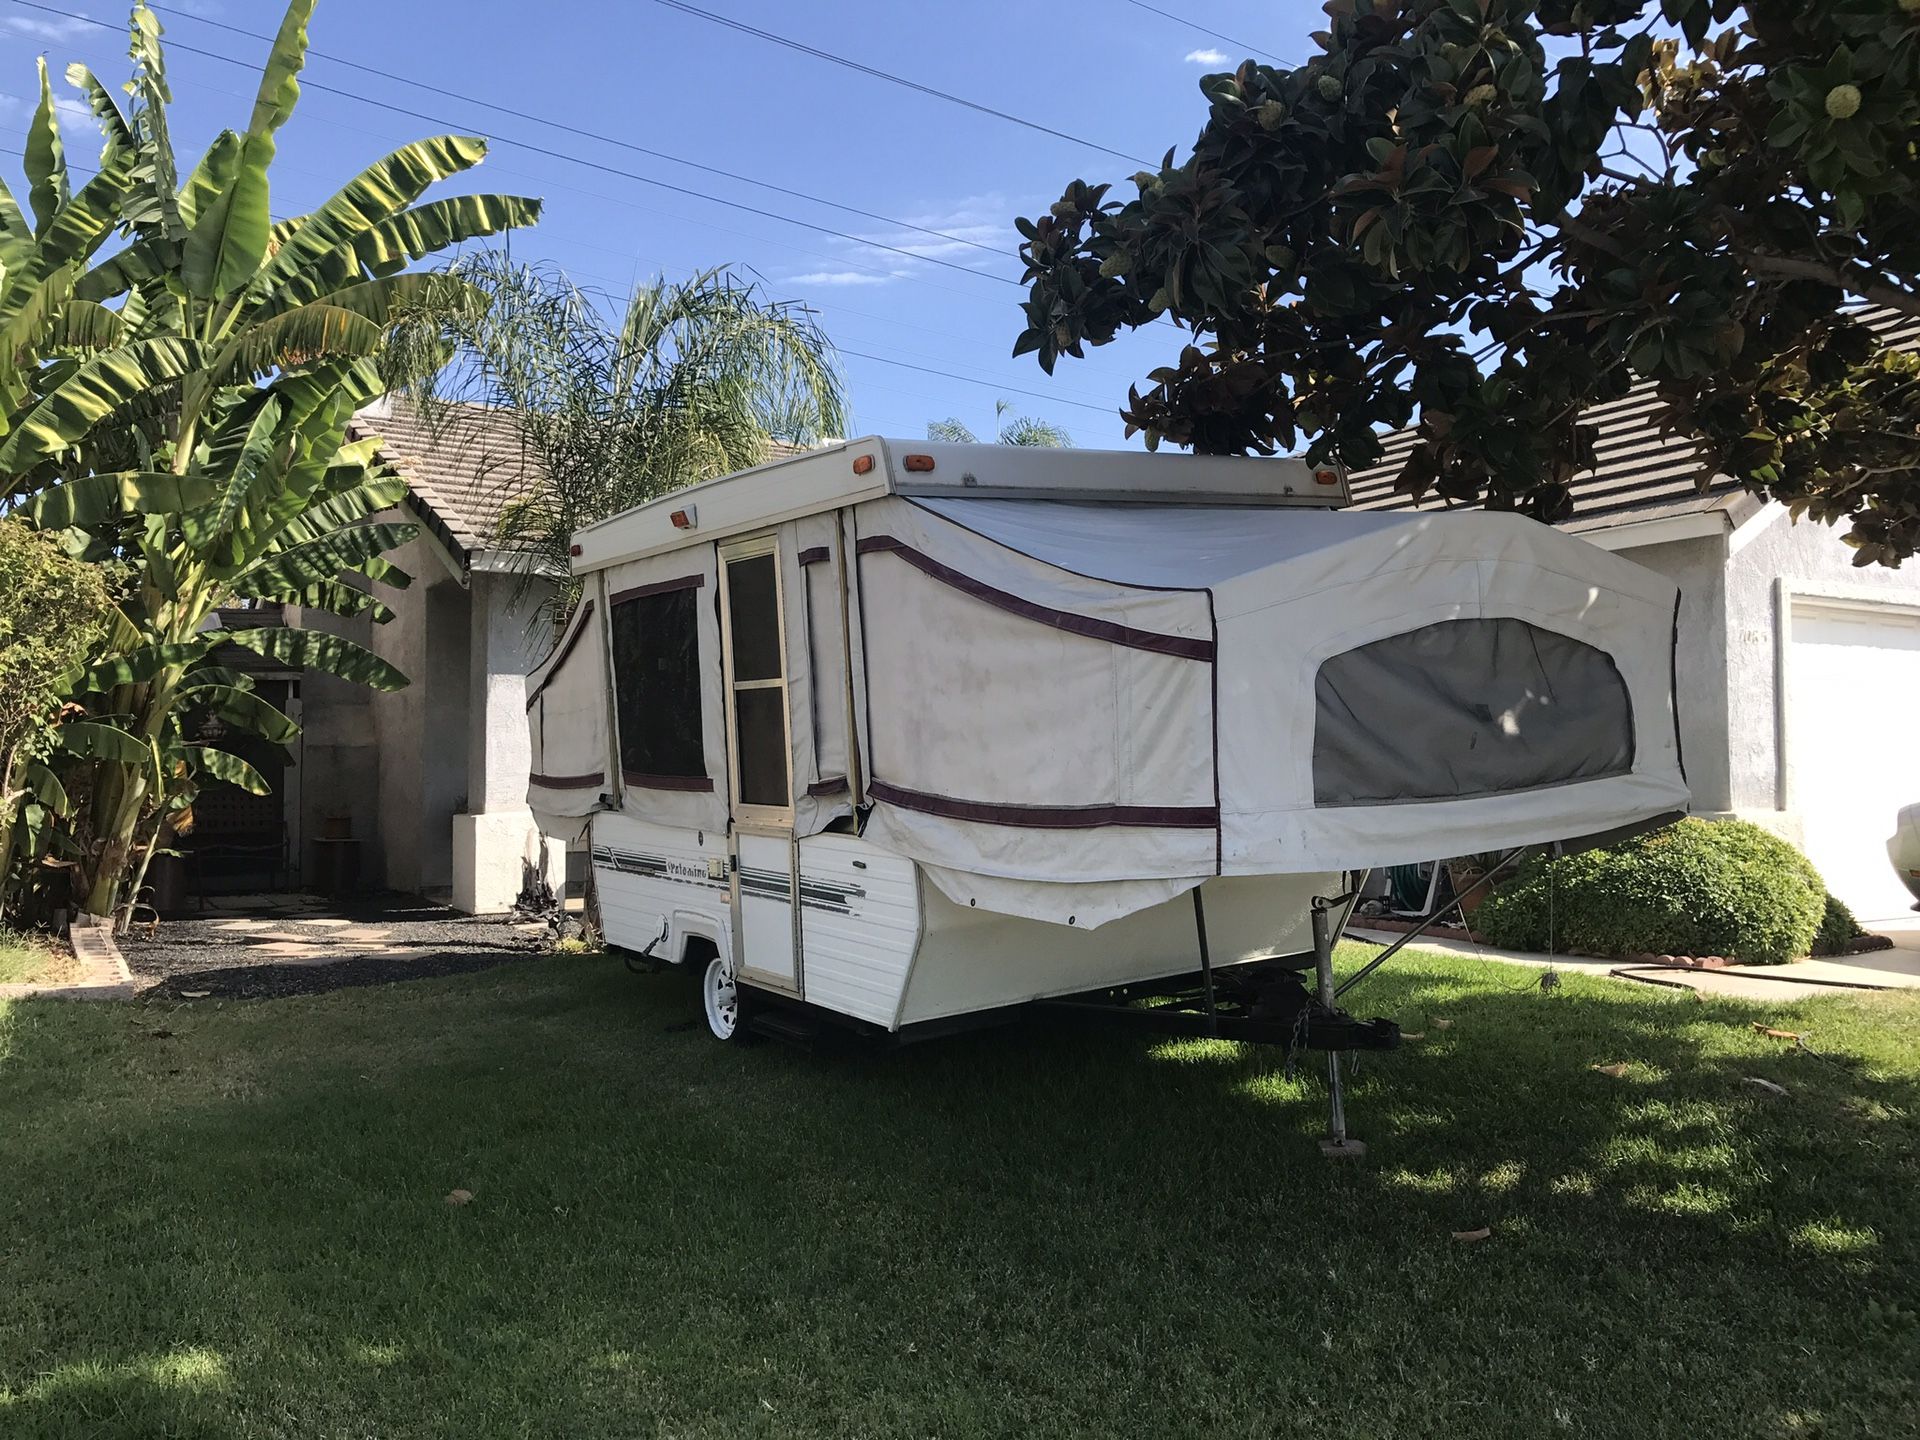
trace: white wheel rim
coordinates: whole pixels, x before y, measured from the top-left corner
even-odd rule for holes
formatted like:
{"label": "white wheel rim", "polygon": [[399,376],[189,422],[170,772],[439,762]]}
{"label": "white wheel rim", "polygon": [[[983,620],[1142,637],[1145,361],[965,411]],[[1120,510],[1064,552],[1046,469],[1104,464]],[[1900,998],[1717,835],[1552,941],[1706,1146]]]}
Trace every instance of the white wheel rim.
{"label": "white wheel rim", "polygon": [[711,1030],[717,1038],[730,1039],[734,1032],[738,1016],[738,1003],[735,982],[722,960],[716,957],[709,964],[703,985],[706,1015]]}

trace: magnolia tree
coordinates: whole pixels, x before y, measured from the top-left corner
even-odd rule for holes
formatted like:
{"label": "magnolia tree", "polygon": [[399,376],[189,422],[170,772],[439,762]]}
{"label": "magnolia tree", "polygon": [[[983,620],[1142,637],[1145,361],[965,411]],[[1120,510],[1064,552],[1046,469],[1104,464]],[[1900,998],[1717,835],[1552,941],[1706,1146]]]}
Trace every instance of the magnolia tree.
{"label": "magnolia tree", "polygon": [[1897,564],[1920,544],[1920,362],[1882,343],[1875,319],[1920,317],[1920,0],[1333,0],[1312,56],[1297,68],[1249,63],[1201,81],[1209,112],[1188,157],[1133,177],[1134,199],[1076,180],[1046,216],[1021,220],[1029,322],[1014,346],[1047,369],[1126,330],[1169,321],[1192,337],[1122,410],[1130,431],[1212,453],[1270,453],[1306,442],[1309,458],[1364,466],[1381,456],[1380,430],[1415,423],[1417,441],[1398,479],[1403,490],[1560,520],[1571,512],[1569,481],[1593,463],[1594,434],[1581,412],[1643,384],[1659,393],[1667,427],[1697,437],[1716,472],[1825,523],[1845,522],[1857,564]]}
{"label": "magnolia tree", "polygon": [[30,217],[0,184],[0,504],[112,578],[113,594],[91,662],[67,678],[70,716],[53,737],[66,768],[64,845],[87,910],[112,913],[204,773],[258,791],[266,781],[235,754],[187,742],[180,720],[190,710],[211,711],[278,744],[293,739],[297,727],[256,693],[247,674],[211,663],[215,641],[228,640],[289,666],[322,669],[386,689],[406,679],[374,654],[335,634],[275,625],[212,629],[217,610],[275,600],[345,616],[387,617],[365,581],[407,582],[383,556],[415,531],[382,518],[406,488],[376,463],[377,440],[347,441],[350,416],[383,390],[377,363],[392,328],[421,307],[460,309],[469,288],[448,276],[399,272],[453,243],[535,221],[537,201],[471,194],[415,204],[429,185],[474,167],[486,152],[480,139],[448,135],[405,146],[375,163],[309,213],[274,221],[267,180],[279,130],[295,108],[314,0],[292,0],[275,39],[245,132],[224,131],[182,178],[168,133],[168,91],[158,22],[143,3],[133,8],[127,109],[83,66],[66,73],[88,102],[105,140],[96,175],[75,190],[45,66],[25,149]]}

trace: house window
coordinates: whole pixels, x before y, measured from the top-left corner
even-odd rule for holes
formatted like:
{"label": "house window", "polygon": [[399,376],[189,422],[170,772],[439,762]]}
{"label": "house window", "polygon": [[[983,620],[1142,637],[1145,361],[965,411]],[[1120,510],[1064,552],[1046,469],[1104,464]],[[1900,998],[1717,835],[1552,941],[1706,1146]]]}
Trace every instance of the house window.
{"label": "house window", "polygon": [[1626,687],[1610,656],[1590,644],[1512,617],[1441,621],[1362,645],[1325,660],[1317,674],[1313,770],[1316,805],[1329,806],[1451,799],[1513,792],[1630,773],[1634,756],[1632,704]]}
{"label": "house window", "polygon": [[703,739],[697,615],[700,576],[663,587],[651,586],[611,598],[611,637],[622,770],[629,784],[662,788],[708,788]]}

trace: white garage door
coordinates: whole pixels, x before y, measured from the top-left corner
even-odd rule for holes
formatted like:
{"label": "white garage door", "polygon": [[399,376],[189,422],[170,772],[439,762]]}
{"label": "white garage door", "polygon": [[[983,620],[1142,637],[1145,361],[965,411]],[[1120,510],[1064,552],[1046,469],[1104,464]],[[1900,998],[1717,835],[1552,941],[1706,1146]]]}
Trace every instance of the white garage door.
{"label": "white garage door", "polygon": [[1920,801],[1920,608],[1844,606],[1797,597],[1793,603],[1788,673],[1789,804],[1803,817],[1806,851],[1834,893],[1850,905],[1863,922],[1911,916],[1912,898],[1893,872],[1885,847],[1900,808]]}

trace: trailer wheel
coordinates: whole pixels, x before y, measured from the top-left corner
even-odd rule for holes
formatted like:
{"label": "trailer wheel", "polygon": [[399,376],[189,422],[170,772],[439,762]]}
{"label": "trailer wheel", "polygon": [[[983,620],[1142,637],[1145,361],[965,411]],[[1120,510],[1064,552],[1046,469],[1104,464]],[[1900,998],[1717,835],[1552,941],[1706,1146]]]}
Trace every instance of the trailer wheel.
{"label": "trailer wheel", "polygon": [[720,1041],[737,1043],[745,1037],[744,1016],[739,994],[734,978],[725,960],[716,954],[708,961],[701,983],[704,1014],[711,1034]]}

